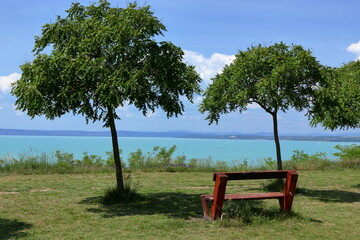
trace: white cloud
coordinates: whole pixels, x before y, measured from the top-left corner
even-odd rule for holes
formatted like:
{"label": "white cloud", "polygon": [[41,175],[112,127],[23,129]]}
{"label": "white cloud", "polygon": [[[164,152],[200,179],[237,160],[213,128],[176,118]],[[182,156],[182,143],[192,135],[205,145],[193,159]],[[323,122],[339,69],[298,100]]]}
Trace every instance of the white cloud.
{"label": "white cloud", "polygon": [[201,118],[201,116],[199,115],[191,116],[193,115],[182,115],[180,118],[184,120],[200,120]]}
{"label": "white cloud", "polygon": [[15,110],[16,117],[17,116],[25,116],[26,115],[25,112],[23,112],[19,110]]}
{"label": "white cloud", "polygon": [[228,55],[217,53],[212,54],[210,58],[206,58],[203,54],[187,50],[184,50],[185,55],[184,56],[184,60],[188,63],[195,66],[196,70],[200,75],[200,77],[204,80],[206,84],[208,84],[212,81],[210,79],[216,75],[217,73],[221,73],[221,72],[225,65],[227,65],[233,62],[236,56],[232,55]]}
{"label": "white cloud", "polygon": [[357,58],[357,60],[360,60],[360,40],[359,42],[350,44],[346,49],[348,51],[352,53],[356,54]]}
{"label": "white cloud", "polygon": [[116,108],[116,110],[118,113],[120,117],[125,116],[125,118],[133,118],[135,116],[134,113],[131,112],[130,106],[128,101],[126,102],[125,102],[123,106],[120,106]]}
{"label": "white cloud", "polygon": [[203,97],[202,96],[198,96],[196,97],[195,97],[193,101],[195,105],[197,105],[201,103],[203,99]]}
{"label": "white cloud", "polygon": [[6,93],[10,92],[11,86],[12,83],[21,78],[21,74],[15,73],[13,73],[7,76],[0,76],[0,91],[4,93]]}
{"label": "white cloud", "polygon": [[256,103],[251,103],[247,105],[247,109],[257,109],[262,108]]}
{"label": "white cloud", "polygon": [[156,116],[157,114],[157,112],[153,111],[155,112],[149,111],[146,115],[146,117],[151,118]]}
{"label": "white cloud", "polygon": [[15,105],[12,105],[12,108],[15,112],[16,116],[25,116],[26,114],[26,112],[19,110],[17,110]]}
{"label": "white cloud", "polygon": [[120,106],[116,108],[117,111],[121,111],[125,112],[129,110],[129,105],[126,104],[128,104],[127,102],[124,106]]}
{"label": "white cloud", "polygon": [[0,104],[0,110],[10,109],[14,109],[15,107],[14,108],[15,105],[9,103],[3,102],[1,103]]}

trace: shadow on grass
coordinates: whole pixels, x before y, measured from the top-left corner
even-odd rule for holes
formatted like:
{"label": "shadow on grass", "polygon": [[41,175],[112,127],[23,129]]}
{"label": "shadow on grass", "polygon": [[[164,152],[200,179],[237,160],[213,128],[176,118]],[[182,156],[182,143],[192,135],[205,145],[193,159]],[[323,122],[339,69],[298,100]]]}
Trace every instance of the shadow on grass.
{"label": "shadow on grass", "polygon": [[221,226],[228,227],[241,227],[254,224],[256,225],[263,224],[267,224],[274,221],[279,222],[285,221],[289,219],[299,221],[306,221],[316,223],[322,223],[322,221],[311,218],[302,216],[301,214],[293,211],[287,213],[281,212],[279,208],[275,207],[264,207],[263,201],[255,200],[248,201],[227,201],[224,205],[223,210],[223,214],[222,218],[219,223]]}
{"label": "shadow on grass", "polygon": [[347,203],[360,202],[360,193],[346,191],[340,190],[315,190],[304,188],[299,188],[298,191],[301,195],[317,199],[318,200],[325,202],[340,202]]}
{"label": "shadow on grass", "polygon": [[185,219],[196,218],[202,218],[202,210],[200,198],[200,194],[195,194],[173,193],[157,193],[142,195],[142,198],[137,201],[124,204],[106,205],[100,204],[101,196],[87,198],[78,203],[81,204],[96,204],[96,207],[86,209],[89,210],[87,211],[101,214],[103,217],[108,218],[120,216],[143,215],[163,214],[169,217]]}
{"label": "shadow on grass", "polygon": [[3,240],[7,239],[16,238],[26,237],[29,234],[21,231],[32,227],[32,224],[31,224],[16,220],[12,220],[1,218],[0,219],[0,239]]}
{"label": "shadow on grass", "polygon": [[[200,194],[191,194],[166,192],[164,193],[156,193],[143,195],[138,201],[124,204],[106,205],[100,204],[101,196],[87,198],[78,203],[92,205],[95,206],[87,209],[90,212],[99,214],[105,218],[109,218],[121,216],[150,215],[161,214],[170,218],[191,219],[203,219],[201,203],[200,198]],[[303,217],[300,213],[293,212],[286,214],[280,212],[280,208],[277,207],[269,209],[263,206],[263,201],[236,201],[234,202],[228,201],[224,207],[224,218],[237,220],[236,226],[242,226],[255,223],[259,221],[265,223],[269,221],[285,221],[288,219],[303,220],[313,222],[322,223],[315,219]],[[229,223],[225,220],[225,226]],[[236,203],[240,205],[232,205]]]}

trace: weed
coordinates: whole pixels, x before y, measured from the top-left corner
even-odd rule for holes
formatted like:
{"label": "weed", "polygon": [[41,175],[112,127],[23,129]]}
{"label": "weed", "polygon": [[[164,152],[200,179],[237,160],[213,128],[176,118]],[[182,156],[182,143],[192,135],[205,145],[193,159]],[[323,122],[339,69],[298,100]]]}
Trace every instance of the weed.
{"label": "weed", "polygon": [[224,205],[223,210],[223,214],[219,225],[225,227],[243,227],[251,224],[252,225],[267,224],[272,221],[282,221],[286,219],[297,215],[293,213],[284,213],[279,210],[279,208],[273,207],[266,207],[262,201],[227,201]]}
{"label": "weed", "polygon": [[122,203],[132,203],[140,200],[141,198],[137,191],[138,184],[133,182],[132,176],[129,172],[124,178],[124,189],[122,190],[117,187],[114,187],[107,190],[106,191],[104,195],[101,199],[100,202],[105,205],[108,205]]}

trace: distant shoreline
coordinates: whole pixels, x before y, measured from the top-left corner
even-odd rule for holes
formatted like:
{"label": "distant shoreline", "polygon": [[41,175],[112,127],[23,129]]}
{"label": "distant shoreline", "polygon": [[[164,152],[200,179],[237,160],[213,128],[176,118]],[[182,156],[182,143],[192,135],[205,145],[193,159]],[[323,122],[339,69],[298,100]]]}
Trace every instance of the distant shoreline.
{"label": "distant shoreline", "polygon": [[[171,138],[186,138],[209,139],[221,139],[244,140],[273,140],[273,137],[271,133],[257,133],[253,134],[239,133],[207,133],[187,131],[177,131],[157,132],[123,131],[118,131],[118,137],[148,137]],[[87,131],[65,130],[36,130],[14,129],[0,129],[0,135],[5,136],[57,136],[80,137],[111,137],[110,131]],[[280,136],[281,140],[305,141],[340,142],[360,142],[360,135],[319,135],[313,134],[305,135],[285,134]]]}

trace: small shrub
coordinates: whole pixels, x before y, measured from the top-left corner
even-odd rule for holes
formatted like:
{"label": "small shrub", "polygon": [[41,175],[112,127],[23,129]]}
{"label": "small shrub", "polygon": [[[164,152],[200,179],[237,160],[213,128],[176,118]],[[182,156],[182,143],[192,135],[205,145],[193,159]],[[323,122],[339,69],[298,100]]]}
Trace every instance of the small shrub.
{"label": "small shrub", "polygon": [[[105,161],[105,165],[110,166],[114,166],[114,158],[113,151],[106,151],[107,159]],[[119,148],[119,152],[120,156],[122,154],[122,150],[120,149]]]}
{"label": "small shrub", "polygon": [[77,160],[77,164],[84,166],[101,166],[105,165],[104,162],[104,161],[101,156],[95,155],[90,155],[86,152],[84,152],[81,160]]}
{"label": "small shrub", "polygon": [[[114,156],[113,151],[106,151],[107,158],[104,162],[105,166],[112,167],[114,167]],[[122,168],[125,168],[126,166],[126,164],[124,163],[121,155],[123,151],[121,150],[123,149],[119,149],[120,160],[121,162]]]}
{"label": "small shrub", "polygon": [[176,145],[171,146],[167,151],[166,147],[163,147],[155,146],[153,150],[155,154],[154,160],[153,161],[158,165],[166,165],[171,163],[172,161],[172,156],[176,149]]}
{"label": "small shrub", "polygon": [[268,157],[264,159],[265,165],[267,167],[270,169],[272,169],[276,168],[277,164],[275,160],[270,157]]}
{"label": "small shrub", "polygon": [[320,170],[330,168],[334,166],[334,162],[328,159],[326,153],[321,152],[310,155],[303,152],[303,150],[294,150],[294,154],[292,156],[290,161],[285,161],[284,164],[284,169],[306,170]]}
{"label": "small shrub", "polygon": [[340,152],[332,154],[335,156],[340,158],[340,160],[353,160],[360,159],[360,145],[355,144],[344,146],[337,145],[334,147],[340,151]]}
{"label": "small shrub", "polygon": [[293,151],[294,154],[292,156],[290,161],[297,163],[301,162],[308,161],[310,160],[310,156],[309,154],[305,154],[303,150],[302,150],[297,149]]}
{"label": "small shrub", "polygon": [[61,166],[67,165],[66,166],[70,165],[70,166],[75,164],[74,155],[75,154],[63,152],[59,150],[58,149],[55,153],[55,157],[56,163]]}
{"label": "small shrub", "polygon": [[74,159],[74,154],[72,154],[60,151],[61,150],[57,150],[55,153],[55,157],[56,163],[57,168],[60,173],[71,172],[74,167],[76,161]]}
{"label": "small shrub", "polygon": [[107,190],[106,191],[104,195],[101,199],[101,203],[105,205],[108,205],[122,203],[128,203],[135,202],[141,200],[141,196],[138,194],[137,190],[138,184],[137,184],[132,181],[132,177],[130,173],[128,173],[124,178],[124,189],[122,192],[119,188],[115,187],[111,188]]}
{"label": "small shrub", "polygon": [[135,152],[131,152],[129,157],[128,159],[129,167],[132,168],[141,168],[145,167],[145,158],[143,154],[141,149],[139,149]]}
{"label": "small shrub", "polygon": [[164,147],[155,146],[152,152],[148,152],[144,155],[141,149],[131,153],[128,159],[129,167],[130,169],[146,171],[165,171],[169,172],[184,171],[193,167],[191,164],[187,164],[186,157],[185,155],[173,157],[173,155],[176,149],[176,145],[174,145],[168,149]]}
{"label": "small shrub", "polygon": [[264,157],[266,158],[262,158],[256,161],[259,163],[255,165],[257,165],[257,169],[263,171],[269,170],[273,170],[277,169],[277,161],[270,157]]}

